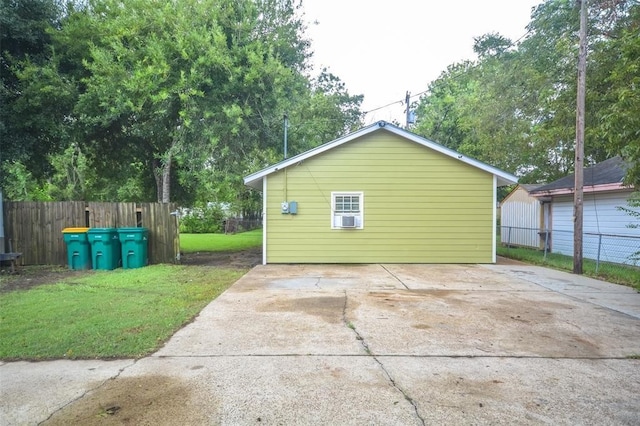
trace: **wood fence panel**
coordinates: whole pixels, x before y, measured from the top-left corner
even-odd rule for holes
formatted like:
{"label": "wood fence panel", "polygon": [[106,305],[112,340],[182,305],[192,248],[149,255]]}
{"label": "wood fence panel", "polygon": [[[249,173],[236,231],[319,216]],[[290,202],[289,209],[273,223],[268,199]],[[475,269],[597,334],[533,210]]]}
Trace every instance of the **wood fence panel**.
{"label": "wood fence panel", "polygon": [[133,203],[39,202],[16,202],[6,201],[3,206],[4,210],[5,241],[11,244],[13,252],[22,252],[21,263],[25,265],[67,264],[67,254],[62,232],[63,228],[76,227],[133,227],[142,226],[149,229],[149,260],[151,264],[160,263],[177,263],[179,259],[179,239],[176,218],[169,213],[176,210],[176,204],[143,203],[139,204]]}
{"label": "wood fence panel", "polygon": [[21,264],[66,264],[66,249],[63,237],[62,230],[69,227],[82,227],[86,226],[85,215],[85,202],[4,202],[6,239],[11,241],[13,251],[22,253]]}
{"label": "wood fence panel", "polygon": [[141,211],[142,226],[149,229],[148,254],[150,263],[177,263],[179,258],[179,240],[176,217],[170,214],[178,208],[174,203],[140,203]]}
{"label": "wood fence panel", "polygon": [[117,221],[117,227],[138,227],[137,212],[137,208],[136,203],[116,203]]}
{"label": "wood fence panel", "polygon": [[89,214],[89,227],[94,228],[114,228],[118,227],[118,220],[117,210],[115,207],[118,203],[93,202],[89,202],[87,205],[87,210]]}

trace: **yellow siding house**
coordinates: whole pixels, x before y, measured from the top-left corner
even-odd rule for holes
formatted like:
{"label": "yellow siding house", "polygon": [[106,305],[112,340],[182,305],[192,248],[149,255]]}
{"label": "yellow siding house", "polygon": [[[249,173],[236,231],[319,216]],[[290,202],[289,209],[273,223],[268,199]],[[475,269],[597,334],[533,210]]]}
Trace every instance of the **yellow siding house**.
{"label": "yellow siding house", "polygon": [[263,192],[263,218],[264,224],[263,263],[495,263],[496,225],[496,186],[513,184],[518,180],[515,176],[470,158],[388,123],[381,121],[245,177],[245,184]]}

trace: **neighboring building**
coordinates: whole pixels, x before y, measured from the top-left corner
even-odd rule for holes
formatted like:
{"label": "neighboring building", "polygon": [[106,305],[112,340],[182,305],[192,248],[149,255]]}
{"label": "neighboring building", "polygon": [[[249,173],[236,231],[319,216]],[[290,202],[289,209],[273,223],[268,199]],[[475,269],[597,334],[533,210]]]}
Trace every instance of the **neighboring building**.
{"label": "neighboring building", "polygon": [[516,183],[515,176],[470,158],[388,123],[382,121],[245,177],[245,184],[263,192],[263,218],[264,222],[263,263],[495,263],[496,225],[496,186]]}
{"label": "neighboring building", "polygon": [[[584,169],[583,204],[583,257],[618,263],[638,264],[633,255],[640,250],[640,228],[629,228],[634,218],[619,208],[629,208],[628,200],[635,189],[622,184],[627,169],[621,157],[615,157]],[[545,205],[549,206],[549,226],[551,230],[551,252],[573,256],[574,202],[574,187],[575,175],[572,174],[531,191],[530,194],[536,197]]]}
{"label": "neighboring building", "polygon": [[519,184],[506,196],[500,204],[500,209],[501,243],[506,245],[536,248],[544,249],[546,234],[544,231],[547,227],[545,221],[542,205],[538,199],[530,194],[530,192],[542,186],[542,184]]}

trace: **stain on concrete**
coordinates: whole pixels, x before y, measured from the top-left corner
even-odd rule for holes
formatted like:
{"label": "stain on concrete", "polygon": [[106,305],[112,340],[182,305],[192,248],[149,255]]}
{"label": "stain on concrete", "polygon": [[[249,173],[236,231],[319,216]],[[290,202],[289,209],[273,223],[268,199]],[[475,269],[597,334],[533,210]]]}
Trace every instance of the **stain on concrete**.
{"label": "stain on concrete", "polygon": [[278,299],[268,304],[261,305],[257,310],[263,312],[300,312],[318,317],[329,323],[341,323],[345,304],[345,297],[317,296],[319,297],[292,298],[294,299],[284,298]]}
{"label": "stain on concrete", "polygon": [[424,330],[432,328],[431,327],[431,326],[427,324],[412,324],[412,327],[416,329],[424,329]]}
{"label": "stain on concrete", "polygon": [[485,354],[513,354],[545,357],[550,356],[597,358],[604,356],[605,350],[594,337],[584,332],[579,324],[571,320],[579,306],[541,299],[536,293],[530,295],[524,294],[492,297],[491,293],[476,294],[466,291],[444,290],[415,290],[369,292],[366,301],[371,304],[371,312],[382,310],[395,319],[403,321],[394,334],[384,337],[395,343],[397,335],[405,335],[413,330],[421,332],[412,337],[414,347],[429,347],[429,342],[442,340],[453,348],[471,347]]}
{"label": "stain on concrete", "polygon": [[[68,425],[75,424],[87,426],[98,425],[119,425],[164,424],[169,417],[175,424],[206,424],[209,420],[201,417],[204,410],[194,409],[196,404],[192,397],[189,386],[177,379],[164,376],[143,376],[131,378],[120,378],[110,381],[59,411],[42,424],[47,425]],[[211,396],[207,399],[211,404]]]}

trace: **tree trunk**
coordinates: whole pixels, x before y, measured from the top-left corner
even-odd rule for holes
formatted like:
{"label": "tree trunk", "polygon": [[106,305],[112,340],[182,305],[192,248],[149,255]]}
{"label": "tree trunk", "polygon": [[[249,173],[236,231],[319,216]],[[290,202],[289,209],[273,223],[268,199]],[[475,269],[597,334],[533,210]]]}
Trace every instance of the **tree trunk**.
{"label": "tree trunk", "polygon": [[170,154],[163,165],[162,174],[162,198],[160,202],[165,203],[170,203],[170,177],[172,160]]}
{"label": "tree trunk", "polygon": [[166,160],[162,161],[163,160],[153,159],[153,170],[156,186],[157,201],[160,203],[170,203],[170,178],[172,161],[170,154]]}
{"label": "tree trunk", "polygon": [[155,181],[156,187],[156,193],[157,201],[161,203],[162,197],[162,187],[163,189],[162,181],[161,162],[155,158],[152,162],[152,169]]}

